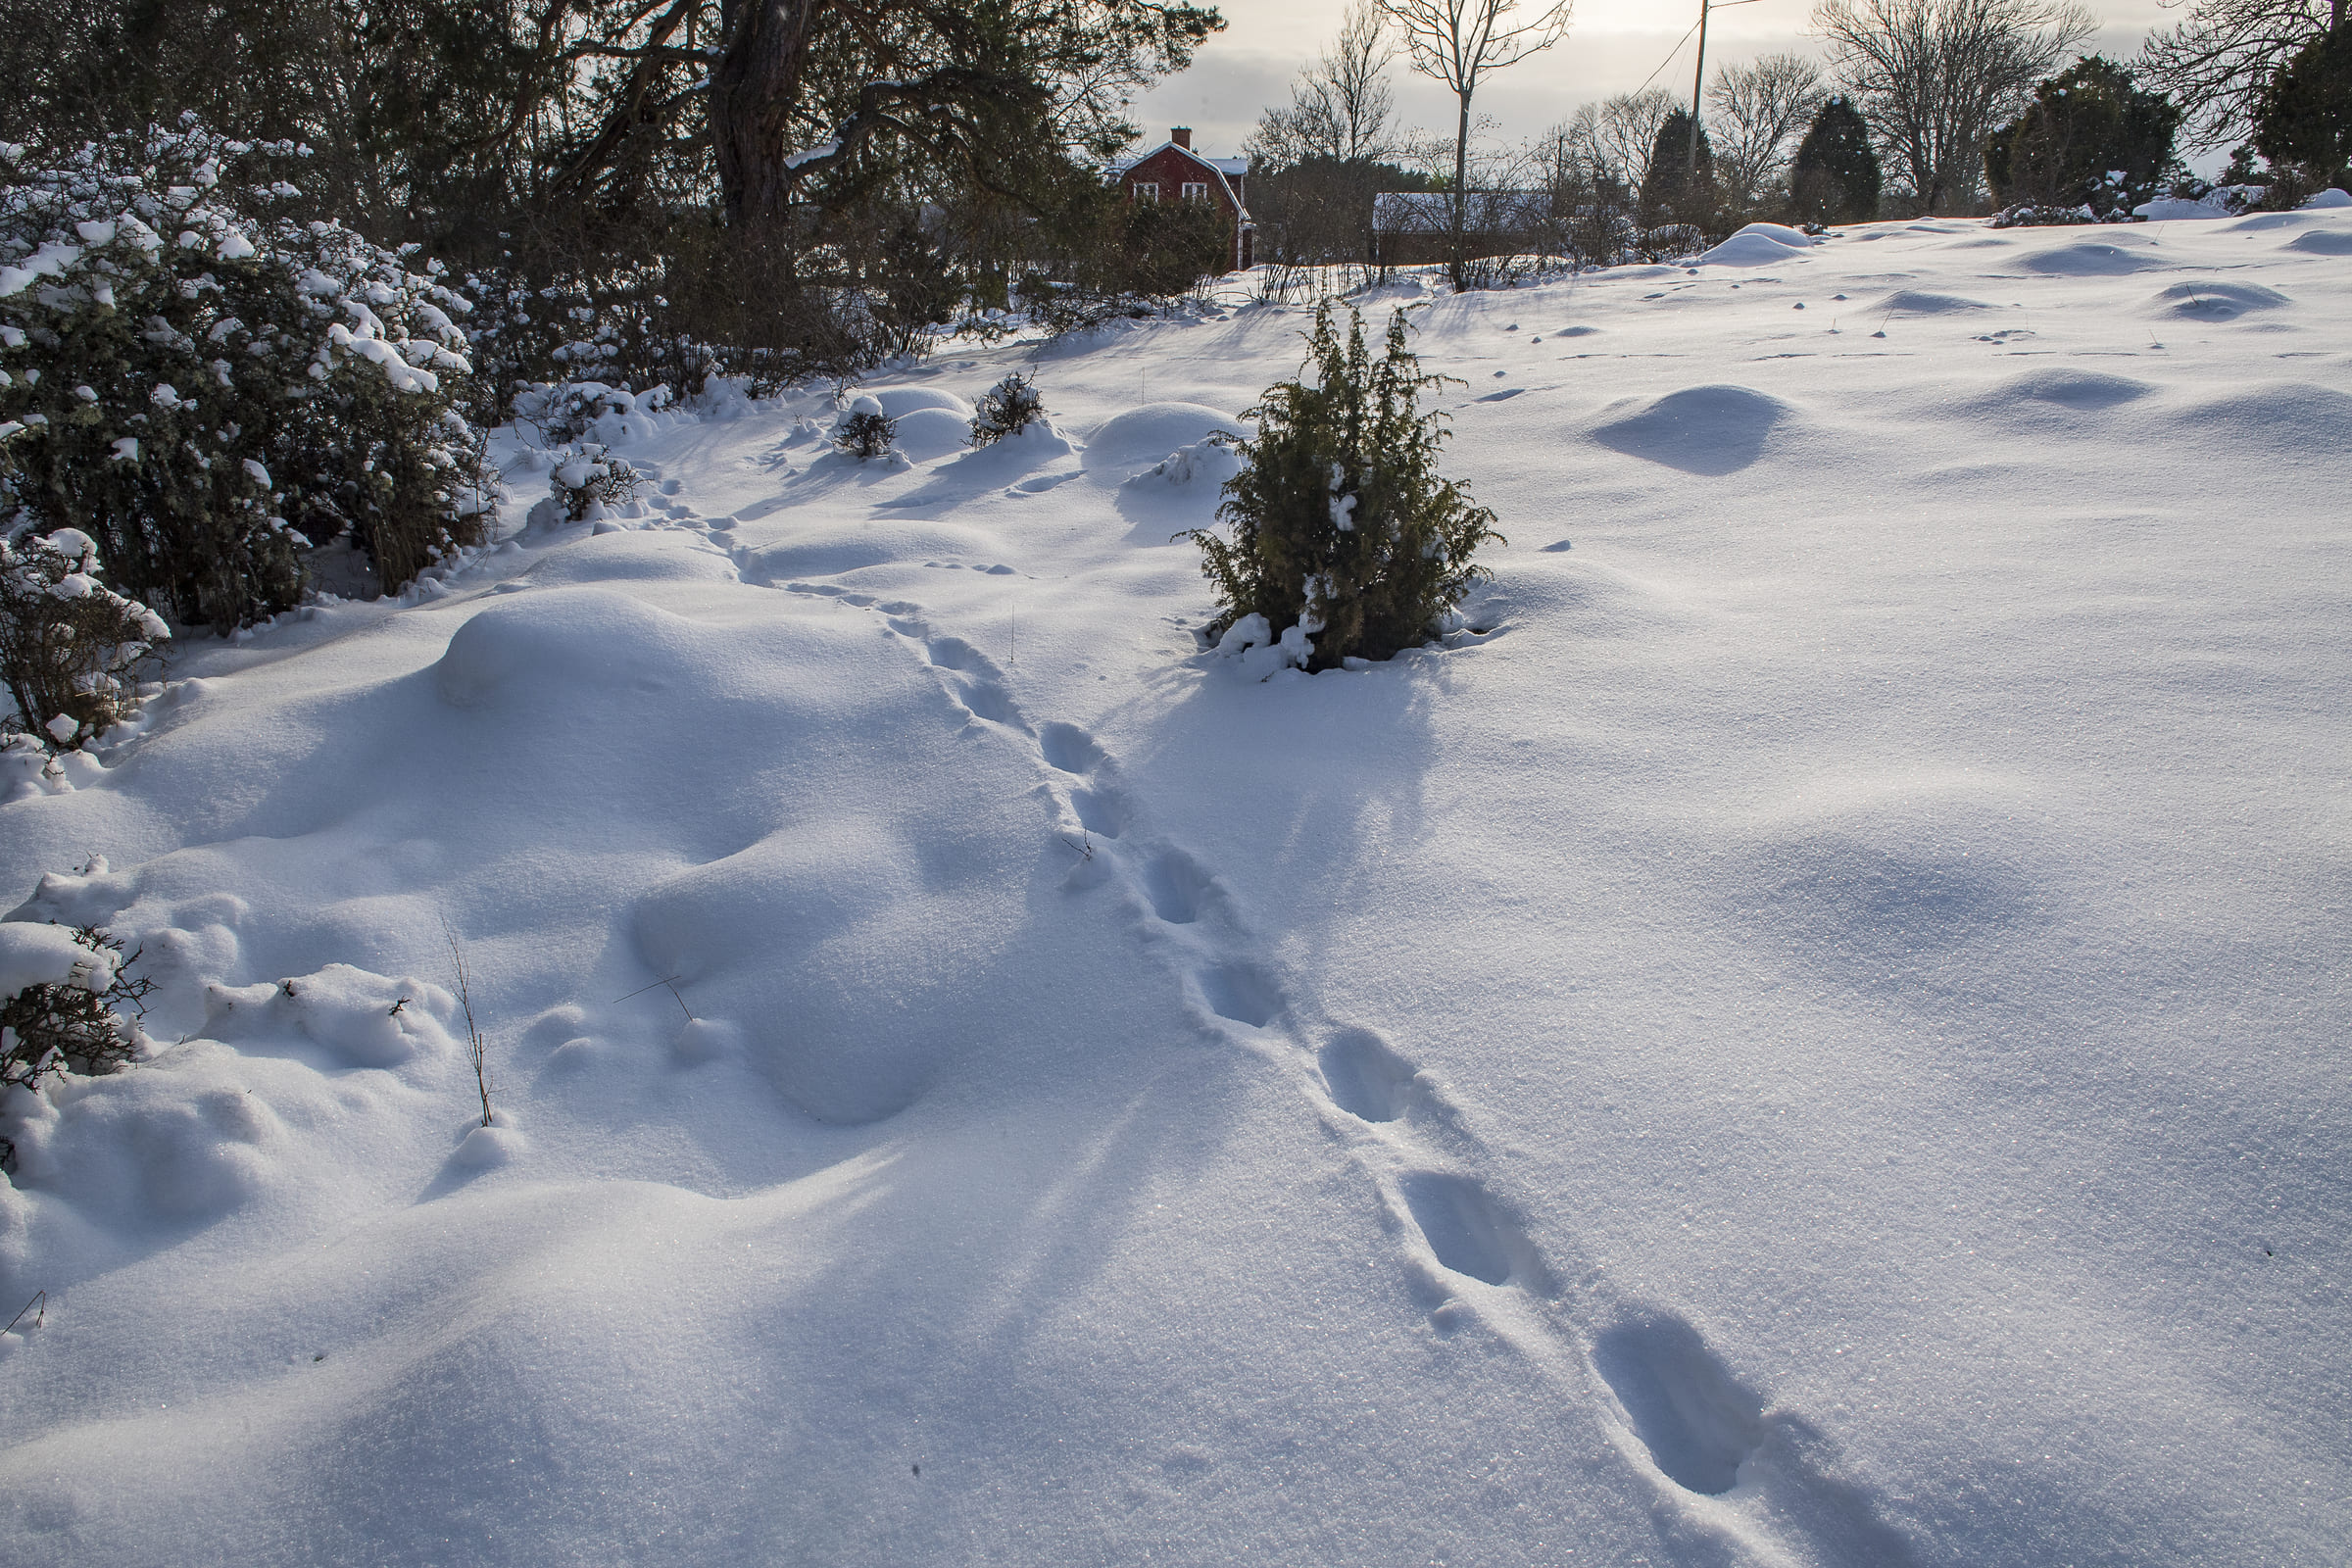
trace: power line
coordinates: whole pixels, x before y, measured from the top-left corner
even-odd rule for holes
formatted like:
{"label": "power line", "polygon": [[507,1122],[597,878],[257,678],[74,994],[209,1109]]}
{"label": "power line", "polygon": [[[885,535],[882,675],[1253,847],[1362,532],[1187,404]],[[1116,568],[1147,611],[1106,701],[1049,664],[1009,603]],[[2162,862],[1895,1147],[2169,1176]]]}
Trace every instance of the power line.
{"label": "power line", "polygon": [[1637,93],[1646,88],[1674,60],[1679,54],[1681,47],[1690,39],[1691,35],[1697,31],[1699,24],[1695,23],[1686,32],[1669,53],[1636,90]]}

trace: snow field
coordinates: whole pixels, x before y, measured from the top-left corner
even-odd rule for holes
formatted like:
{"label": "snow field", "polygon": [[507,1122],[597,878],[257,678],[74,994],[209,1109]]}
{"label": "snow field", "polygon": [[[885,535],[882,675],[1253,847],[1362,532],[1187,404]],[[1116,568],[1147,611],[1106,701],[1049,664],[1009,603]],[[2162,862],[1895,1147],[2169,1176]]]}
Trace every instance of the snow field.
{"label": "snow field", "polygon": [[[1510,537],[1456,633],[1386,665],[1311,677],[1199,652],[1206,590],[1179,531],[1210,520],[1240,412],[1299,362],[1305,312],[1257,306],[1033,351],[1053,426],[966,452],[969,403],[1032,350],[954,354],[866,389],[900,424],[901,464],[843,459],[821,399],[627,419],[598,434],[651,479],[629,515],[530,531],[414,605],[334,605],[238,645],[185,650],[152,721],[61,789],[27,780],[1,809],[0,878],[34,894],[20,917],[109,923],[156,977],[155,1063],[10,1110],[24,1168],[0,1208],[0,1287],[52,1304],[0,1365],[0,1540],[72,1562],[1741,1562],[1745,1563],[2330,1562],[2346,1523],[2342,711],[2350,226],[2330,211],[2091,230],[1873,224],[1826,240],[1749,232],[1704,261],[1461,299],[1397,288],[1455,422],[1447,459]],[[503,1125],[477,1129],[439,922],[466,944]]]}

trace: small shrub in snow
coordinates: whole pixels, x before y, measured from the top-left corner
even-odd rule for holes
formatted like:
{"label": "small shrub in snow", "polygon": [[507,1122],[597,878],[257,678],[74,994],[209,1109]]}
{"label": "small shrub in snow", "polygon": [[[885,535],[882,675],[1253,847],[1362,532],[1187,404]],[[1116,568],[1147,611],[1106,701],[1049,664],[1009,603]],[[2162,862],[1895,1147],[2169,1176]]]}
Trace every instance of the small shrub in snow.
{"label": "small shrub in snow", "polygon": [[592,443],[572,446],[559,455],[551,475],[551,491],[568,520],[577,521],[588,517],[592,507],[616,508],[635,499],[641,477],[629,463],[611,455],[606,447]]}
{"label": "small shrub in snow", "polygon": [[540,446],[554,448],[581,441],[606,416],[655,412],[667,408],[674,399],[665,383],[641,393],[596,381],[555,383],[537,382],[524,384],[512,401],[514,422],[537,431]]}
{"label": "small shrub in snow", "polygon": [[971,445],[977,448],[1019,433],[1045,416],[1042,400],[1029,377],[1016,372],[1005,376],[983,396],[976,407],[971,428]]}
{"label": "small shrub in snow", "polygon": [[398,587],[448,551],[482,539],[489,493],[481,433],[462,413],[469,368],[454,315],[469,309],[438,276],[334,223],[302,220],[294,146],[233,142],[184,122],[176,129],[121,135],[40,163],[19,148],[0,147],[0,418],[17,427],[3,500],[42,531],[71,527],[94,537],[121,588],[184,621],[209,621],[224,631],[289,608],[303,591],[302,551],[349,532],[387,588]]}
{"label": "small shrub in snow", "polygon": [[848,412],[836,427],[834,441],[837,448],[864,462],[889,454],[896,436],[896,422],[885,416],[878,401],[869,395],[861,395],[852,402]]}
{"label": "small shrub in snow", "polygon": [[67,928],[12,922],[0,929],[0,976],[16,985],[0,999],[0,1090],[19,1087],[37,1090],[45,1077],[66,1071],[92,1076],[118,1072],[136,1058],[143,1041],[135,1021],[153,982],[129,978],[125,970],[138,955],[123,956],[121,943],[96,927]]}
{"label": "small shrub in snow", "polygon": [[52,752],[75,748],[103,732],[136,706],[132,673],[157,644],[169,639],[169,628],[149,608],[103,586],[95,544],[84,534],[68,528],[42,538],[0,539],[0,677],[14,703],[14,714],[0,718],[0,732],[21,728]]}
{"label": "small shrub in snow", "polygon": [[1269,388],[1257,409],[1258,435],[1240,444],[1247,466],[1226,484],[1218,518],[1232,526],[1230,540],[1204,528],[1185,534],[1203,550],[1203,572],[1215,586],[1221,611],[1208,632],[1215,639],[1255,615],[1261,628],[1279,629],[1298,662],[1319,670],[1351,658],[1384,659],[1429,638],[1474,583],[1488,574],[1471,558],[1494,533],[1494,516],[1436,471],[1443,415],[1418,411],[1419,392],[1446,378],[1423,373],[1406,344],[1403,314],[1393,315],[1383,357],[1369,355],[1359,314],[1343,345],[1328,301],[1319,310],[1309,344],[1318,383],[1292,380]]}

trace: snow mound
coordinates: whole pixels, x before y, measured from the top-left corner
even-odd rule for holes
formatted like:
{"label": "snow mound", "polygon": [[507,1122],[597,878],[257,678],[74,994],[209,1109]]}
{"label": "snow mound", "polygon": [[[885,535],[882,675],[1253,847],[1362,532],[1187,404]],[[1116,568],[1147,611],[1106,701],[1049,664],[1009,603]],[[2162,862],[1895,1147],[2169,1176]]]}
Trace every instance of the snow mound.
{"label": "snow mound", "polygon": [[454,1014],[455,999],[441,987],[411,977],[389,978],[344,963],[333,963],[308,975],[245,986],[214,985],[208,989],[205,1036],[216,1041],[238,1042],[299,1034],[326,1050],[334,1059],[348,1066],[389,1068],[450,1050],[452,1042],[445,1023]]}
{"label": "snow mound", "polygon": [[965,448],[969,444],[970,416],[938,406],[926,406],[897,416],[893,446],[915,463],[930,462]]}
{"label": "snow mound", "polygon": [[890,387],[869,389],[864,395],[872,398],[882,414],[893,419],[903,419],[912,414],[923,411],[938,411],[952,415],[967,424],[973,416],[972,406],[953,393],[930,387]]}
{"label": "snow mound", "polygon": [[526,580],[541,587],[571,586],[609,582],[714,582],[731,580],[737,575],[727,557],[710,547],[685,544],[674,534],[620,531],[577,540],[550,552],[529,570]]}
{"label": "snow mound", "polygon": [[1800,230],[1783,225],[1759,222],[1748,224],[1697,258],[1694,265],[1706,266],[1713,265],[1748,267],[1773,265],[1788,260],[1819,242]]}
{"label": "snow mound", "polygon": [[2163,289],[2149,301],[2152,313],[2166,318],[2198,320],[2230,319],[2248,311],[2273,309],[2293,303],[2289,296],[2268,286],[2212,280],[2179,282]]}
{"label": "snow mound", "polygon": [[1768,436],[1791,416],[1790,406],[1769,395],[1737,385],[1708,385],[1671,392],[1591,430],[1592,439],[1615,451],[1697,475],[1721,476],[1742,469],[1758,460]]}
{"label": "snow mound", "polygon": [[1238,436],[1245,428],[1238,420],[1206,406],[1188,402],[1157,402],[1131,409],[1110,417],[1088,434],[1082,460],[1085,470],[1091,475],[1119,483],[1164,460],[1179,449],[1196,445],[1217,431]]}
{"label": "snow mound", "polygon": [[[286,1097],[252,1093],[254,1076],[239,1054],[214,1041],[196,1040],[174,1048],[148,1068],[84,1082],[61,1097],[52,1116],[14,1126],[23,1177],[64,1195],[83,1216],[114,1215],[139,1229],[159,1218],[168,1222],[208,1221],[248,1204],[270,1187],[288,1140],[287,1122],[270,1102]],[[314,1098],[286,1106],[308,1124],[322,1107]]]}
{"label": "snow mound", "polygon": [[2330,256],[2352,255],[2352,233],[2343,230],[2312,229],[2299,234],[2282,248],[2316,255]]}
{"label": "snow mound", "polygon": [[2251,387],[2188,406],[2173,421],[2180,440],[2206,445],[2243,463],[2289,461],[2340,466],[2343,452],[2352,446],[2352,396],[2332,388],[2305,382],[2284,382]]}
{"label": "snow mound", "polygon": [[2140,204],[2133,209],[2133,216],[2152,221],[2216,220],[2234,216],[2230,207],[2216,195],[2200,199],[2161,198]]}
{"label": "snow mound", "polygon": [[2352,208],[2352,195],[2341,189],[2331,188],[2316,194],[2301,205],[2301,211],[2321,211]]}
{"label": "snow mound", "polygon": [[2038,250],[2021,258],[2018,265],[2031,271],[2046,275],[2093,277],[2116,275],[2163,268],[2168,264],[2146,254],[2143,250],[2101,241],[2079,240]]}
{"label": "snow mound", "polygon": [[574,697],[592,702],[618,689],[661,690],[682,675],[689,622],[619,593],[591,586],[558,589],[490,607],[460,625],[434,668],[435,686],[445,703],[460,709],[523,708]]}
{"label": "snow mound", "polygon": [[2132,402],[2156,390],[2152,384],[2132,378],[2098,372],[2059,369],[2030,371],[2001,383],[1988,401],[2000,404],[2040,403],[2078,410],[2104,410]]}
{"label": "snow mound", "polygon": [[[678,873],[651,890],[635,906],[632,926],[647,962],[657,973],[672,975],[699,1018],[728,1025],[736,1045],[789,1101],[817,1121],[853,1125],[878,1120],[907,1106],[956,1047],[965,1012],[956,999],[984,978],[966,959],[974,946],[971,909],[957,899],[974,857],[937,836],[929,847],[885,820],[846,814],[776,834],[733,856]],[[695,1054],[708,1055],[728,1048],[704,1042]],[[945,852],[945,863],[934,863],[926,849]]]}
{"label": "snow mound", "polygon": [[1127,490],[1139,493],[1204,494],[1212,498],[1220,493],[1224,484],[1243,470],[1244,463],[1233,442],[1215,435],[1176,449],[1158,464],[1126,481]]}
{"label": "snow mound", "polygon": [[1996,308],[1987,303],[1960,296],[1922,290],[1900,289],[1891,292],[1877,302],[1877,306],[1896,315],[1914,317],[1963,314]]}

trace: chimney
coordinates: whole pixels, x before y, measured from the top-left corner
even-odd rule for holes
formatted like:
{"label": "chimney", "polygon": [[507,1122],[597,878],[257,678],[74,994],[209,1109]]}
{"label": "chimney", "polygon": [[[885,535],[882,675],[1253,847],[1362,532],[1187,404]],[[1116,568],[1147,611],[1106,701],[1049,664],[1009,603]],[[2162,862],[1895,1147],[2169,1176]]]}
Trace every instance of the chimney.
{"label": "chimney", "polygon": [[1188,126],[1176,126],[1171,129],[1170,139],[1179,149],[1192,150],[1192,128]]}

